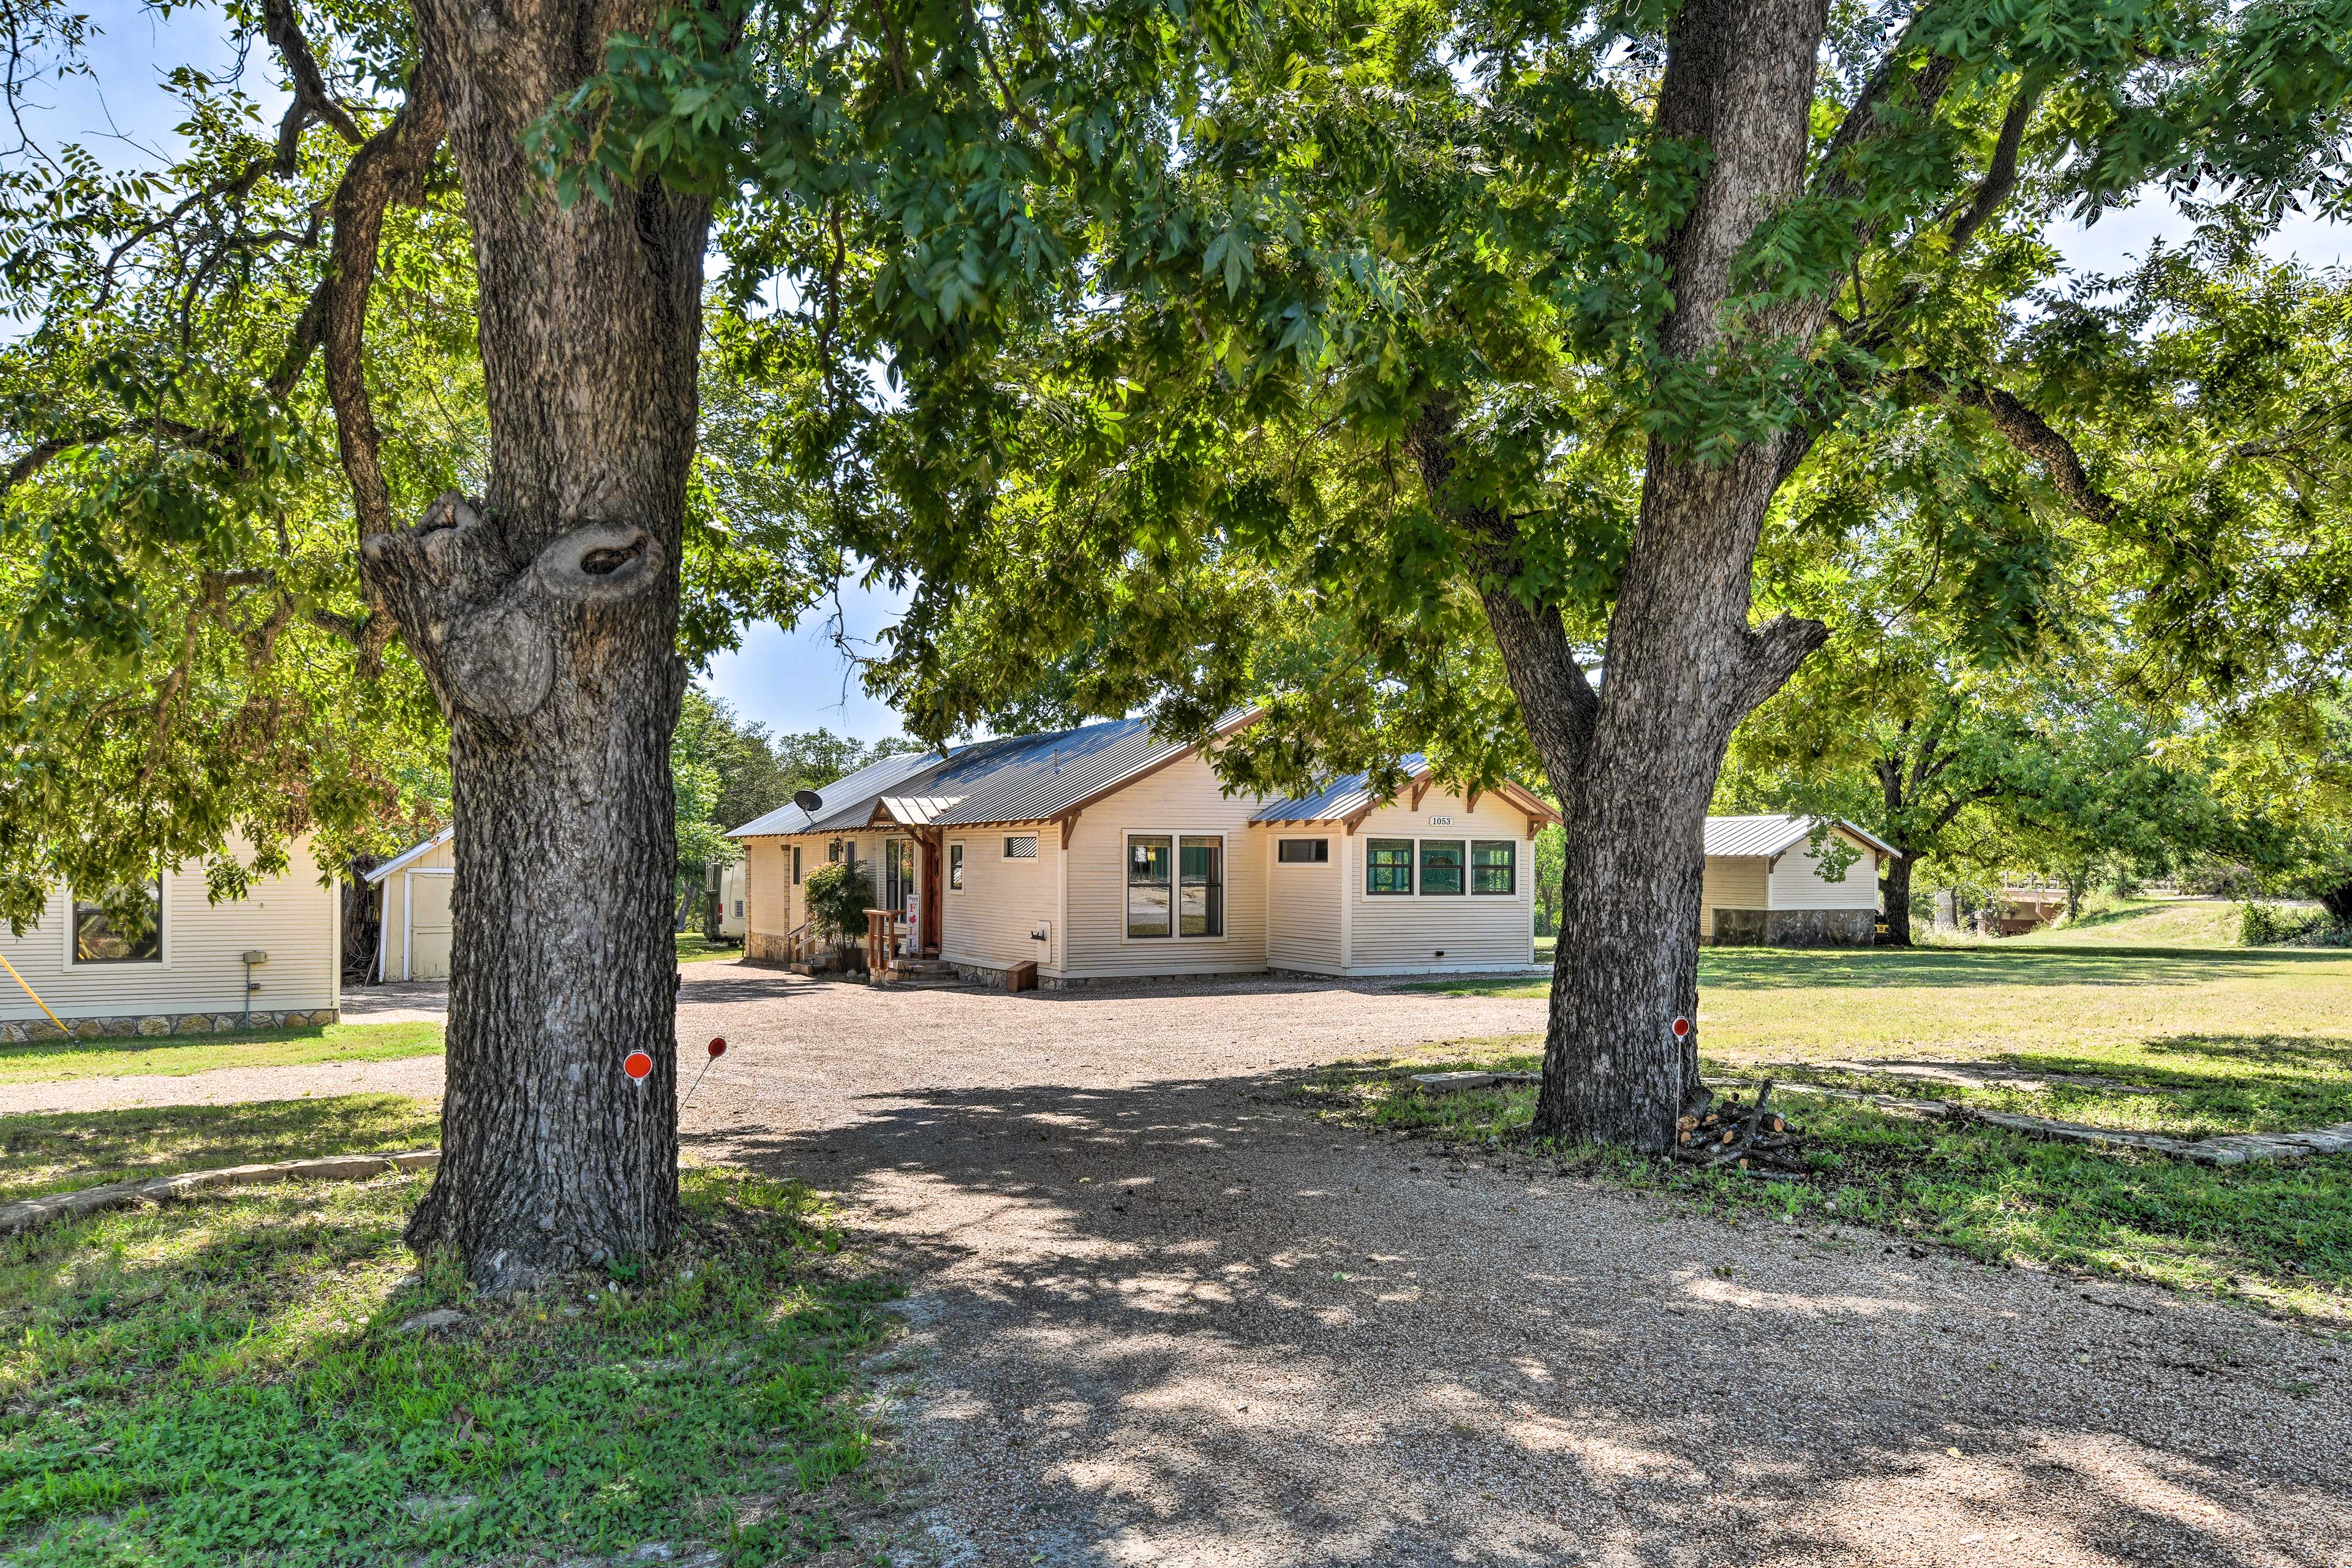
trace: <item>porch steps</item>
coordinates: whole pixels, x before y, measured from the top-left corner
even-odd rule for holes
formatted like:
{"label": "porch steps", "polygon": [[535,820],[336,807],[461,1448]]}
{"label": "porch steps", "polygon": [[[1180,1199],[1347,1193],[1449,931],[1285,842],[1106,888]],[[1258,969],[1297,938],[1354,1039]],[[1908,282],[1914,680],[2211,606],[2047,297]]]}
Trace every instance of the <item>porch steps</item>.
{"label": "porch steps", "polygon": [[910,989],[964,989],[970,986],[950,965],[933,958],[901,958],[892,964],[879,983],[895,988]]}

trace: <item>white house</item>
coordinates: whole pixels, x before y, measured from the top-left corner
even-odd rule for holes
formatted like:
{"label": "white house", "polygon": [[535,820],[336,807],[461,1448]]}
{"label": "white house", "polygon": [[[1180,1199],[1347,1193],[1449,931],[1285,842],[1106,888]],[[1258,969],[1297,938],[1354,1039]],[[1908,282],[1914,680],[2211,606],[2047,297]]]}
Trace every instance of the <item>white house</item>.
{"label": "white house", "polygon": [[[1870,945],[1879,909],[1879,858],[1896,853],[1886,842],[1851,823],[1783,815],[1709,817],[1706,824],[1700,939],[1707,944],[1790,946]],[[1817,830],[1825,839],[1817,850],[1812,842]],[[1832,853],[1830,838],[1843,841]]]}
{"label": "white house", "polygon": [[1142,720],[1129,720],[887,759],[826,786],[814,813],[789,806],[732,830],[745,850],[746,956],[789,962],[806,947],[805,878],[822,865],[847,861],[869,866],[878,907],[906,911],[910,945],[972,976],[994,976],[1028,963],[1048,986],[1114,978],[1292,970],[1342,975],[1516,969],[1532,964],[1532,837],[1554,814],[1541,799],[1516,784],[1463,796],[1436,787],[1423,758],[1406,759],[1409,784],[1396,799],[1372,799],[1360,775],[1298,800],[1227,795],[1195,746],[1154,740]]}
{"label": "white house", "polygon": [[18,937],[0,923],[0,952],[15,973],[0,968],[0,1039],[16,1041],[58,1037],[60,1024],[75,1037],[189,1034],[333,1023],[341,1007],[341,893],[334,878],[324,880],[307,843],[296,843],[282,876],[252,878],[246,898],[214,903],[200,865],[174,868],[149,886],[152,920],[138,933],[116,931],[96,902],[54,889],[38,922]]}

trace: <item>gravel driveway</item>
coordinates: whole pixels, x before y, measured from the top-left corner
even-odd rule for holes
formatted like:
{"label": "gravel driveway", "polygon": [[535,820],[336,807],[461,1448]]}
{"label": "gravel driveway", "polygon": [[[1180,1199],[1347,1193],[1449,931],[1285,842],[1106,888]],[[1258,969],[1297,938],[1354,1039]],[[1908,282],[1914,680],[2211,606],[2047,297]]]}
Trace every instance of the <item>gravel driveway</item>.
{"label": "gravel driveway", "polygon": [[1021,995],[868,992],[706,967],[683,994],[682,1036],[725,1031],[733,1047],[685,1119],[697,1153],[738,1158],[835,1190],[908,1279],[911,1334],[889,1382],[916,1485],[915,1560],[955,1564],[1769,1563],[2352,1564],[2347,1346],[2220,1304],[1920,1255],[1869,1232],[1724,1223],[1611,1187],[1439,1160],[1427,1145],[1335,1133],[1298,1111],[1286,1086],[1310,1062],[1538,1028],[1541,1004],[1283,981]]}
{"label": "gravel driveway", "polygon": [[[1054,994],[877,993],[711,963],[687,967],[679,1023],[690,1069],[713,1032],[733,1046],[684,1114],[690,1158],[736,1158],[834,1190],[908,1283],[910,1331],[884,1376],[914,1489],[907,1563],[1206,1565],[1433,1564],[2290,1564],[2352,1568],[2352,1363],[2345,1342],[2155,1289],[1988,1268],[1863,1231],[1724,1222],[1612,1187],[1439,1159],[1427,1145],[1332,1132],[1297,1110],[1287,1087],[1310,1063],[1539,1028],[1540,1003],[1276,981]],[[274,1070],[279,1094],[438,1082],[434,1061]],[[208,1076],[110,1081],[110,1094],[205,1098]]]}

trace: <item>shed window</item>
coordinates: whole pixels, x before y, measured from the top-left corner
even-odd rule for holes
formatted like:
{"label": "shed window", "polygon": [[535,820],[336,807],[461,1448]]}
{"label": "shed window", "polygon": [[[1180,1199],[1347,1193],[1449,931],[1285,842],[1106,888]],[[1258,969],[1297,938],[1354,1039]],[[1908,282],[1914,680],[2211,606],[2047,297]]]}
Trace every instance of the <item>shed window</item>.
{"label": "shed window", "polygon": [[1413,889],[1413,841],[1410,839],[1369,839],[1366,845],[1366,891],[1368,895],[1410,895]]}
{"label": "shed window", "polygon": [[1420,846],[1420,868],[1421,892],[1425,895],[1459,895],[1465,891],[1465,843],[1458,840],[1423,840]]}
{"label": "shed window", "polygon": [[1475,841],[1472,846],[1471,890],[1476,894],[1512,895],[1516,893],[1516,841]]}
{"label": "shed window", "polygon": [[1180,839],[1178,914],[1180,937],[1219,937],[1223,935],[1222,838],[1212,837],[1186,837]]}
{"label": "shed window", "polygon": [[948,846],[948,885],[950,891],[961,892],[964,888],[964,844],[958,842]]}
{"label": "shed window", "polygon": [[1329,839],[1319,838],[1286,838],[1277,841],[1277,862],[1287,864],[1328,864],[1329,858]]}
{"label": "shed window", "polygon": [[1003,840],[1003,857],[1009,859],[1036,859],[1038,851],[1038,840],[1035,835],[1008,836]]}
{"label": "shed window", "polygon": [[1129,938],[1158,938],[1171,936],[1171,839],[1166,837],[1138,836],[1129,838],[1127,859],[1127,933]]}
{"label": "shed window", "polygon": [[113,900],[131,905],[119,918],[107,913],[100,901],[76,899],[73,909],[72,962],[76,964],[160,963],[163,955],[163,914],[162,884],[160,877],[138,888],[125,890],[129,897]]}

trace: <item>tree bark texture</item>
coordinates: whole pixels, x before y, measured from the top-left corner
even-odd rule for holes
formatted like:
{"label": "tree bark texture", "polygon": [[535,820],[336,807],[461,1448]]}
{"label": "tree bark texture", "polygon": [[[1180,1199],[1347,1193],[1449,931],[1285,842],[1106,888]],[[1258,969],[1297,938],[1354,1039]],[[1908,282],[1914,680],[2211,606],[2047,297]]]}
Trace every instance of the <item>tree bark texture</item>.
{"label": "tree bark texture", "polygon": [[[1439,510],[1475,544],[1487,615],[1536,749],[1562,803],[1567,857],[1545,1061],[1534,1129],[1538,1135],[1666,1150],[1677,1114],[1698,1089],[1696,1028],[1677,1038],[1673,1020],[1696,1017],[1705,816],[1734,726],[1786,679],[1825,635],[1820,624],[1786,619],[1751,627],[1753,556],[1785,457],[1778,441],[1705,458],[1654,438],[1632,553],[1619,588],[1597,692],[1572,655],[1557,614],[1530,608],[1507,588],[1515,546],[1507,525],[1487,513],[1446,507],[1451,411],[1428,407],[1407,442]],[[1724,347],[1733,259],[1756,226],[1801,187],[1825,0],[1692,0],[1675,14],[1660,100],[1659,130],[1706,143],[1713,153],[1691,209],[1663,246],[1676,303],[1661,329],[1667,355],[1703,363]],[[1767,330],[1803,338],[1812,323],[1801,313]]]}
{"label": "tree bark texture", "polygon": [[[516,1289],[552,1272],[666,1248],[675,1230],[677,1184],[673,809],[667,752],[686,677],[675,646],[685,488],[693,449],[707,205],[654,188],[562,207],[530,169],[520,139],[534,119],[602,66],[606,38],[655,22],[653,4],[415,0],[426,89],[445,117],[473,237],[490,439],[489,489],[480,500],[444,495],[415,528],[385,527],[362,540],[362,576],[423,666],[450,723],[457,864],[442,1164],[407,1232],[415,1247],[454,1246],[483,1288]],[[633,1083],[623,1064],[636,1050],[652,1058],[650,1077]]]}
{"label": "tree bark texture", "polygon": [[1888,858],[1882,888],[1882,912],[1887,926],[1885,945],[1906,948],[1912,945],[1911,911],[1913,858],[1906,852]]}
{"label": "tree bark texture", "polygon": [[2319,900],[2334,921],[2352,926],[2352,881],[2348,881],[2319,893]]}

